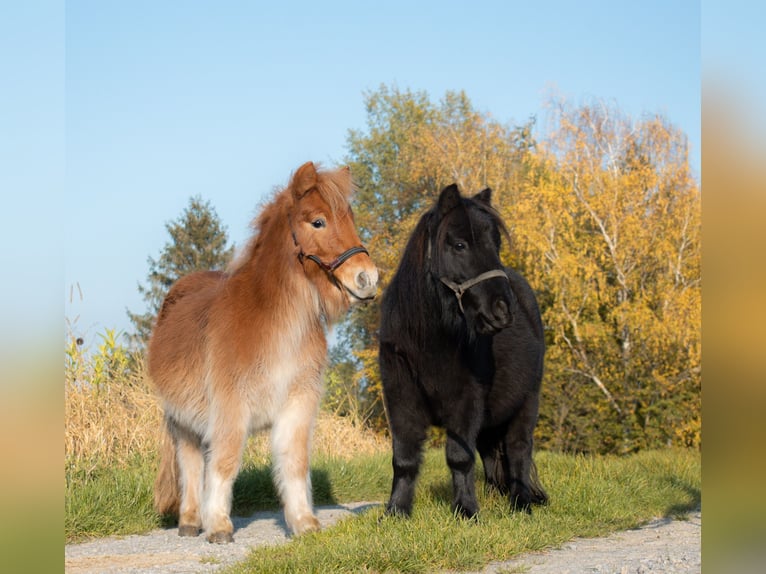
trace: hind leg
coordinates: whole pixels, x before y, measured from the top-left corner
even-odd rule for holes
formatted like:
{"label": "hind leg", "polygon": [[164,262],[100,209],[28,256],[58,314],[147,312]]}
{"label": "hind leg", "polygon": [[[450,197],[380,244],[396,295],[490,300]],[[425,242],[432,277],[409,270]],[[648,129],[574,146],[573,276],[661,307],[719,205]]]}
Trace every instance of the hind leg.
{"label": "hind leg", "polygon": [[226,543],[233,542],[233,525],[230,518],[233,485],[240,467],[243,448],[247,437],[247,422],[243,413],[233,409],[229,409],[210,419],[214,422],[210,440],[207,446],[207,458],[205,470],[203,523],[207,536],[207,540],[212,543]]}
{"label": "hind leg", "polygon": [[170,423],[176,448],[176,453],[180,474],[179,478],[181,495],[179,514],[178,530],[179,536],[197,536],[202,528],[201,505],[204,471],[204,457],[199,437],[175,424]]}
{"label": "hind leg", "polygon": [[508,468],[508,462],[505,453],[505,435],[507,431],[507,426],[500,429],[495,428],[482,430],[477,440],[477,449],[482,460],[486,484],[490,487],[498,490],[503,494],[507,494]]}
{"label": "hind leg", "polygon": [[495,486],[509,497],[512,507],[527,512],[531,512],[531,504],[543,504],[547,502],[547,495],[542,487],[538,484],[532,456],[533,452],[533,433],[537,418],[537,397],[528,400],[509,424],[506,431],[496,446],[499,457],[499,465],[503,471],[496,475]]}
{"label": "hind leg", "polygon": [[292,389],[285,405],[274,421],[271,436],[275,483],[284,507],[285,519],[291,531],[296,535],[319,530],[321,525],[313,512],[310,473],[310,447],[314,424],[318,408],[319,396],[318,385],[310,384],[303,386],[297,386]]}

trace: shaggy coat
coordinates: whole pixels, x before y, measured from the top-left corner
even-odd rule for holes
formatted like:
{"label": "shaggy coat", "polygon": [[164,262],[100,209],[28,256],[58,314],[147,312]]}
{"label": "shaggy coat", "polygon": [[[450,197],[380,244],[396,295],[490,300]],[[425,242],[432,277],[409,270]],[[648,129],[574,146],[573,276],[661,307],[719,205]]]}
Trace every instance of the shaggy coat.
{"label": "shaggy coat", "polygon": [[312,509],[309,464],[310,441],[321,392],[321,375],[326,359],[326,326],[339,318],[351,304],[375,296],[378,272],[359,241],[348,200],[352,185],[349,169],[321,172],[310,161],[297,170],[288,186],[264,207],[254,225],[256,232],[244,251],[225,272],[197,272],[179,279],[168,293],[161,308],[148,347],[148,371],[163,404],[167,434],[163,442],[160,471],[155,486],[155,506],[159,512],[179,514],[179,535],[197,535],[203,528],[211,542],[232,542],[231,497],[246,440],[250,432],[270,428],[275,482],[284,505],[286,523],[296,535],[320,527]]}
{"label": "shaggy coat", "polygon": [[501,235],[508,233],[491,203],[491,190],[487,189],[472,198],[463,198],[454,184],[444,189],[436,205],[421,218],[407,245],[398,268],[382,299],[379,357],[385,401],[393,442],[393,482],[387,513],[411,515],[415,484],[422,458],[422,445],[432,424],[447,430],[446,457],[453,478],[453,509],[469,518],[478,512],[474,483],[474,458],[477,450],[482,458],[487,483],[509,496],[512,506],[528,510],[531,503],[544,503],[548,497],[536,480],[532,459],[533,439],[543,367],[544,345],[543,326],[534,293],[522,276],[500,262]]}

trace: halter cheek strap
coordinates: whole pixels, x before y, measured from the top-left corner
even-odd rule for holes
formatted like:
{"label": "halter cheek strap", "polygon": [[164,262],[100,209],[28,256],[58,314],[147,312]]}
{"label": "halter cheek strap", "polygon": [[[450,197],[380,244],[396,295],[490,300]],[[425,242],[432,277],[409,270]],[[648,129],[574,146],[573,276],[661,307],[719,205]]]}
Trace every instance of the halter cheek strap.
{"label": "halter cheek strap", "polygon": [[465,314],[462,303],[462,297],[470,288],[483,281],[496,277],[505,279],[510,281],[505,271],[499,269],[495,269],[483,273],[473,278],[458,284],[444,277],[440,277],[440,281],[453,291],[456,295],[461,313]]}

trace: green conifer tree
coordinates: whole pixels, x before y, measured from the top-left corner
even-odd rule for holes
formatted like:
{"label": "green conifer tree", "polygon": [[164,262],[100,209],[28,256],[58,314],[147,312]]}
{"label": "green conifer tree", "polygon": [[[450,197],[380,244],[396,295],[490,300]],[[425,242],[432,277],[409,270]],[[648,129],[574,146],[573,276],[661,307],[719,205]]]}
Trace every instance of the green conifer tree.
{"label": "green conifer tree", "polygon": [[195,196],[190,198],[188,206],[179,218],[166,224],[170,239],[163,248],[158,259],[148,256],[149,272],[146,285],[138,284],[138,289],[147,304],[147,312],[140,313],[127,312],[135,330],[130,336],[132,342],[140,348],[144,348],[150,335],[154,320],[165,296],[173,283],[180,277],[195,271],[202,270],[223,269],[232,258],[234,247],[230,246],[226,229],[222,224],[215,210],[208,201],[203,201],[201,197]]}

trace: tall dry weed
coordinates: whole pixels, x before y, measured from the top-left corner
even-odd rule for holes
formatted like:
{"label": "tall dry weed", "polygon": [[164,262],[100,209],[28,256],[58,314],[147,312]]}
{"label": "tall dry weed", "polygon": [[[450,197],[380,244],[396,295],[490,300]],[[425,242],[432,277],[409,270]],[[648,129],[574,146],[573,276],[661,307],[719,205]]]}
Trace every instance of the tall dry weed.
{"label": "tall dry weed", "polygon": [[65,382],[65,454],[67,464],[102,465],[124,464],[137,455],[154,454],[157,449],[162,413],[158,402],[144,375],[143,365],[138,361],[136,371],[94,385],[89,379],[76,379],[68,378]]}
{"label": "tall dry weed", "polygon": [[[162,410],[145,373],[144,364],[140,357],[133,357],[128,368],[111,373],[108,377],[101,376],[91,367],[104,364],[103,352],[112,357],[116,352],[108,346],[94,358],[83,356],[75,346],[67,348],[68,364],[65,386],[65,449],[66,465],[82,469],[95,468],[105,465],[125,465],[136,457],[155,457],[158,451],[162,420]],[[382,452],[389,448],[389,442],[381,436],[348,419],[323,412],[318,416],[313,443],[314,456],[348,459],[358,455]],[[253,462],[267,464],[270,459],[268,433],[263,432],[251,437],[244,455]]]}

